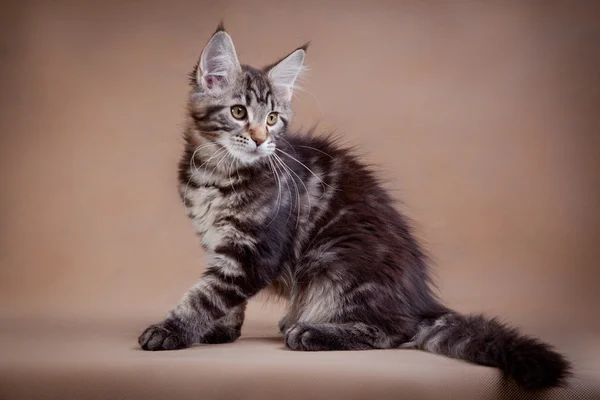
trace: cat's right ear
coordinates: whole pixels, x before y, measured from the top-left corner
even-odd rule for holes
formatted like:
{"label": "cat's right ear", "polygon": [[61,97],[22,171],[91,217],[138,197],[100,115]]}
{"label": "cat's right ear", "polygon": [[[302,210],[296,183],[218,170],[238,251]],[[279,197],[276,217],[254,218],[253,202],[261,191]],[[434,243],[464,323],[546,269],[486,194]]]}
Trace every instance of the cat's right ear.
{"label": "cat's right ear", "polygon": [[222,23],[203,50],[196,71],[196,79],[197,83],[202,90],[211,91],[216,91],[221,90],[226,87],[235,80],[236,75],[241,72],[241,67],[236,54],[232,39],[224,29]]}

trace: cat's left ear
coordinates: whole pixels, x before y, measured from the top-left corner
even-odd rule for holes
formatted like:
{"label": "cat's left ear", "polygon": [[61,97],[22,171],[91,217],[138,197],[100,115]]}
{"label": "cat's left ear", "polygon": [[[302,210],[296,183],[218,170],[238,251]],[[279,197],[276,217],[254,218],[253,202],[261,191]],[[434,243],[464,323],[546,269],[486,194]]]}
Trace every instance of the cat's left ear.
{"label": "cat's left ear", "polygon": [[271,66],[267,67],[269,77],[273,85],[280,91],[287,101],[290,101],[292,97],[294,87],[298,77],[304,70],[303,62],[305,57],[308,44],[307,44],[302,47],[297,49],[281,60]]}
{"label": "cat's left ear", "polygon": [[232,39],[225,30],[221,23],[219,27],[203,50],[196,73],[197,84],[202,88],[210,91],[222,89],[234,81],[236,76],[241,72],[241,67],[236,54]]}

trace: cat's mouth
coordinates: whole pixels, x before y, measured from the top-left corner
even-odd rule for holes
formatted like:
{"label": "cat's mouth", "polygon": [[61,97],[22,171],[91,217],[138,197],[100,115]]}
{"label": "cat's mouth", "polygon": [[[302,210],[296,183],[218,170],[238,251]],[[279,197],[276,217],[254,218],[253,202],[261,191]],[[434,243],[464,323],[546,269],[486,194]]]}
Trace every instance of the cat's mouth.
{"label": "cat's mouth", "polygon": [[268,157],[275,152],[275,143],[271,140],[256,145],[246,140],[239,139],[234,137],[229,140],[229,141],[222,143],[231,157],[242,164],[249,165],[258,162],[262,159]]}

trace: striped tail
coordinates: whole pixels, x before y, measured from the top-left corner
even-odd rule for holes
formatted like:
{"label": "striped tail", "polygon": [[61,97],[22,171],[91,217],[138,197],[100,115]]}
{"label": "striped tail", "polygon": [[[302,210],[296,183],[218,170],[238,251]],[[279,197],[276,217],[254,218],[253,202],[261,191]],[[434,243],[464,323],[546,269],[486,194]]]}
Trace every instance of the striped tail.
{"label": "striped tail", "polygon": [[528,337],[520,333],[515,329],[507,326],[496,319],[490,319],[480,315],[462,315],[455,313],[448,313],[435,320],[424,320],[420,326],[418,332],[409,343],[403,344],[403,348],[416,348],[430,352],[472,362],[477,364],[499,368],[505,375],[511,377],[522,387],[529,390],[562,386],[566,383],[566,379],[571,375],[571,365],[563,356],[553,350],[551,346],[534,338]]}

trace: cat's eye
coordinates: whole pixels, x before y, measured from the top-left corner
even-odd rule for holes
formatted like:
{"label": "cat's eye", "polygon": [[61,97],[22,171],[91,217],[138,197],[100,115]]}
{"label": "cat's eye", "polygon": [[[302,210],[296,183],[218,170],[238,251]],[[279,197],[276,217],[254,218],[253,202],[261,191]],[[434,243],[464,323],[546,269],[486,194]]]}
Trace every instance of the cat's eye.
{"label": "cat's eye", "polygon": [[278,117],[278,113],[276,112],[271,112],[267,117],[267,124],[271,126],[275,124],[277,121]]}
{"label": "cat's eye", "polygon": [[236,105],[231,107],[231,111],[232,115],[235,119],[241,120],[247,117],[247,111],[245,107],[241,105]]}

